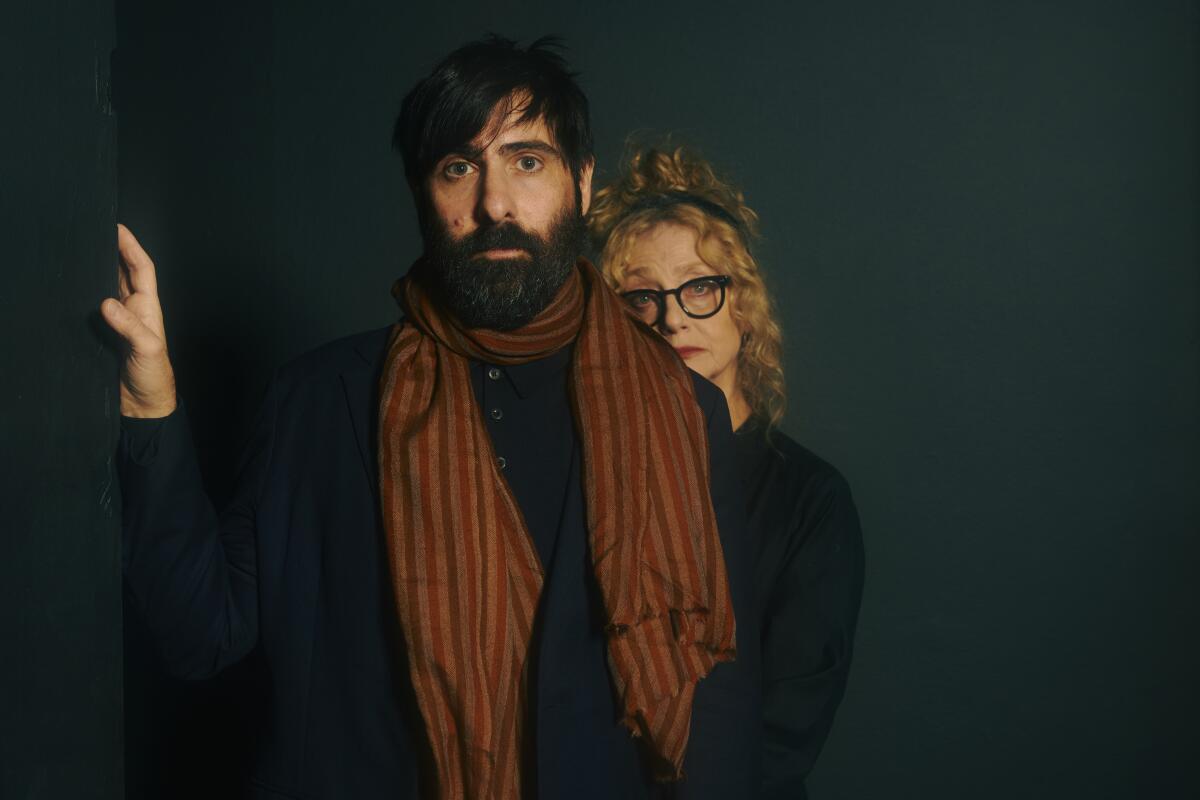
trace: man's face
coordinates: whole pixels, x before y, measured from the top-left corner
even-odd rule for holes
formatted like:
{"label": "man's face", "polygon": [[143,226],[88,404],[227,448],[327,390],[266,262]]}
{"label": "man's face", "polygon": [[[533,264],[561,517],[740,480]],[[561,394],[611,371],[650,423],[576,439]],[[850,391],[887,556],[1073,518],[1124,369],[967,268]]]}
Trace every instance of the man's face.
{"label": "man's face", "polygon": [[543,119],[520,123],[520,103],[514,103],[515,109],[504,116],[504,104],[499,105],[487,127],[461,152],[448,153],[434,168],[425,185],[428,208],[425,233],[426,256],[445,302],[465,326],[512,331],[528,322],[552,301],[581,254],[585,233],[583,217],[590,203],[592,164],[582,167],[577,186],[565,159]]}

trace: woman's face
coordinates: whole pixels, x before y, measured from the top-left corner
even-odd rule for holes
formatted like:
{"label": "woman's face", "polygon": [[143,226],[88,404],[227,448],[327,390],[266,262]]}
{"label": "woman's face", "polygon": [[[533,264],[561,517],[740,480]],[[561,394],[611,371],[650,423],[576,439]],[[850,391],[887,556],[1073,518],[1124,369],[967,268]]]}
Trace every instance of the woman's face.
{"label": "woman's face", "polygon": [[[689,367],[717,385],[730,399],[736,395],[737,364],[741,341],[741,334],[731,312],[732,294],[731,287],[726,287],[726,302],[714,316],[697,320],[684,313],[675,297],[666,297],[665,310],[657,329],[677,351]],[[672,223],[662,223],[635,238],[628,256],[627,268],[619,286],[620,293],[642,289],[670,290],[693,278],[722,274],[721,270],[704,263],[697,251],[697,235],[691,228]]]}

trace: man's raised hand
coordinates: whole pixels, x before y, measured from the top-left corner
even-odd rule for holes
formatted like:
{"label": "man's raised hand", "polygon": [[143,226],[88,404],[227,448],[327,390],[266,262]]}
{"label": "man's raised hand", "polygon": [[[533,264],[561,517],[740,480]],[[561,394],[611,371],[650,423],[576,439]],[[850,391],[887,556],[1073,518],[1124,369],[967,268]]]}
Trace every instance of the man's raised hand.
{"label": "man's raised hand", "polygon": [[118,271],[119,299],[107,298],[100,306],[101,313],[107,323],[129,346],[122,365],[120,394],[122,416],[152,418],[168,416],[176,407],[175,379],[168,355],[162,311],[158,296],[154,264],[130,231],[118,223],[118,244],[121,260]]}

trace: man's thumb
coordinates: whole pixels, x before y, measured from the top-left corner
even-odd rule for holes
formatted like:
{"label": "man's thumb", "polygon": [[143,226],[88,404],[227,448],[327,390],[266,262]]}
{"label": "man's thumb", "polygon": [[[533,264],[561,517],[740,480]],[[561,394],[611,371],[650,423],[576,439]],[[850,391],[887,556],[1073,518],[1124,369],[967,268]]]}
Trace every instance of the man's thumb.
{"label": "man's thumb", "polygon": [[131,312],[115,299],[109,298],[102,302],[100,310],[103,317],[109,326],[118,334],[132,345],[135,339],[145,328],[144,324]]}

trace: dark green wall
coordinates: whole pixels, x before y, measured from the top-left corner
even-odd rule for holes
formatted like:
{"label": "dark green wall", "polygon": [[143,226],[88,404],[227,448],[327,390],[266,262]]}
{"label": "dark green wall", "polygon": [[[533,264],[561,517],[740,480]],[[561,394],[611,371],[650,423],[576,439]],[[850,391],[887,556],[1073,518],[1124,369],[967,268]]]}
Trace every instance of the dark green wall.
{"label": "dark green wall", "polygon": [[[611,175],[629,131],[678,132],[738,179],[764,223],[760,255],[785,324],[791,407],[785,429],[841,467],[854,487],[866,533],[868,573],[856,664],[843,710],[811,784],[815,798],[1196,797],[1200,780],[1189,765],[1198,748],[1200,595],[1194,578],[1200,523],[1197,50],[1200,13],[1195,2],[1120,3],[834,2],[784,4],[610,3],[455,4],[451,12],[391,3],[211,3],[185,13],[142,0],[118,3],[121,214],[157,258],[172,352],[218,498],[224,493],[237,435],[271,366],[326,339],[391,321],[390,283],[420,250],[410,201],[387,139],[400,96],[445,51],[488,30],[525,38],[553,31],[566,37],[593,105],[602,180]],[[131,785],[153,786],[156,764],[175,737],[220,750],[206,731],[242,705],[253,678],[185,690],[159,679],[134,630],[129,678]],[[202,769],[208,752],[179,756],[182,769]]]}
{"label": "dark green wall", "polygon": [[114,41],[114,18],[111,0],[6,4],[0,30],[0,239],[3,243],[0,294],[0,670],[0,797],[24,800],[90,799],[117,800],[123,796],[121,601],[119,549],[119,499],[112,462],[118,419],[115,359],[106,351],[97,309],[101,299],[115,293],[116,123],[109,100],[109,63]]}

